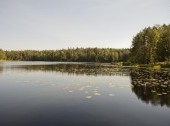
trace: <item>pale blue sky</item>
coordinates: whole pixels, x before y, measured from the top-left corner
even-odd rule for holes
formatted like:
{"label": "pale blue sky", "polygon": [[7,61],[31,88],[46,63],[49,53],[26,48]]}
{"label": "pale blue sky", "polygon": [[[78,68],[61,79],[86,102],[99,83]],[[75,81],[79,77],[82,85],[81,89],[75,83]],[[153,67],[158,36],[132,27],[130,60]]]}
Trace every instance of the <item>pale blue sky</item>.
{"label": "pale blue sky", "polygon": [[157,24],[170,23],[170,0],[0,0],[0,48],[9,50],[12,49],[41,49],[58,49],[72,47],[94,47],[125,48],[129,48],[131,45],[131,41],[134,35],[145,27],[150,26]]}

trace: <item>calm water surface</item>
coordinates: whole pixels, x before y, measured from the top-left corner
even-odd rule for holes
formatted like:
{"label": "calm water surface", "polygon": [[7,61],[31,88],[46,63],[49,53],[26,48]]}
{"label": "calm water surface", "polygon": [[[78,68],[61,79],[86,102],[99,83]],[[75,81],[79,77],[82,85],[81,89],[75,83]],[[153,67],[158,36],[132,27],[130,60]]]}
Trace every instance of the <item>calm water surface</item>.
{"label": "calm water surface", "polygon": [[0,126],[126,126],[170,126],[170,70],[137,69],[127,68],[114,68],[110,66],[101,66],[100,64],[84,63],[73,63],[39,62],[0,62]]}

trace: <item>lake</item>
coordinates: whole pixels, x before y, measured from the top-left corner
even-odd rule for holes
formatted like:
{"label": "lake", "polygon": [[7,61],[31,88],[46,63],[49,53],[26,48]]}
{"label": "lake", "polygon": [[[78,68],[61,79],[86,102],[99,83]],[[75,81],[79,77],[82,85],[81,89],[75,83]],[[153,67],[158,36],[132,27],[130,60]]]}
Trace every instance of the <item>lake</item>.
{"label": "lake", "polygon": [[0,126],[126,126],[170,126],[170,69],[163,69],[159,70],[139,68],[118,68],[108,65],[89,63],[73,63],[51,62],[0,62]]}

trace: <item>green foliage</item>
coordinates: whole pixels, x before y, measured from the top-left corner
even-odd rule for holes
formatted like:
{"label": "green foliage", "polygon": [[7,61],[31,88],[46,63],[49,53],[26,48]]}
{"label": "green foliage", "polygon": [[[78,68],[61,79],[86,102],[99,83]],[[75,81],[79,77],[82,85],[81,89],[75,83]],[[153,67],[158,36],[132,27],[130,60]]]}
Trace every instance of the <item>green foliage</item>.
{"label": "green foliage", "polygon": [[0,50],[0,60],[5,60],[6,59],[6,55],[4,51],[1,49]]}
{"label": "green foliage", "polygon": [[164,63],[166,64],[161,64],[161,67],[164,68],[170,68],[170,63]]}
{"label": "green foliage", "polygon": [[7,60],[12,60],[29,61],[54,61],[79,62],[124,62],[128,60],[129,53],[130,53],[129,49],[120,49],[102,48],[75,48],[70,49],[55,50],[48,50],[38,51],[34,50],[16,51],[5,51],[6,53]]}
{"label": "green foliage", "polygon": [[146,28],[141,31],[134,37],[132,42],[132,46],[130,50],[130,60],[132,63],[149,64],[153,64],[156,62],[164,61],[168,61],[170,58],[170,25],[164,25],[162,26],[155,26],[151,28],[151,27]]}
{"label": "green foliage", "polygon": [[154,64],[153,69],[161,69],[161,65],[155,65]]}
{"label": "green foliage", "polygon": [[75,62],[127,62],[130,64],[148,64],[152,65],[156,63],[157,62],[163,62],[168,61],[169,63],[170,57],[170,25],[156,25],[158,26],[150,27],[146,28],[141,31],[133,38],[132,43],[131,49],[123,49],[101,48],[72,48],[57,50],[48,50],[38,51],[34,50],[14,51],[6,51],[0,50],[0,60],[5,60],[3,59],[10,60],[31,61],[54,61]]}

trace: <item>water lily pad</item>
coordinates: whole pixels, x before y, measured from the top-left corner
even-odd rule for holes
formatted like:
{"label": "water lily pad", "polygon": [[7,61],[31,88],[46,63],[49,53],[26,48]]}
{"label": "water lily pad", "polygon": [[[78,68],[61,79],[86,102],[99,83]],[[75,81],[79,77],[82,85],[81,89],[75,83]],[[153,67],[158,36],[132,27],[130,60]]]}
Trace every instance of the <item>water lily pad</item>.
{"label": "water lily pad", "polygon": [[168,93],[164,92],[162,94],[166,95]]}
{"label": "water lily pad", "polygon": [[114,96],[114,94],[109,94],[109,96]]}
{"label": "water lily pad", "polygon": [[91,99],[93,97],[91,96],[86,96],[87,99]]}
{"label": "water lily pad", "polygon": [[94,95],[98,96],[102,95],[99,93],[94,93]]}

